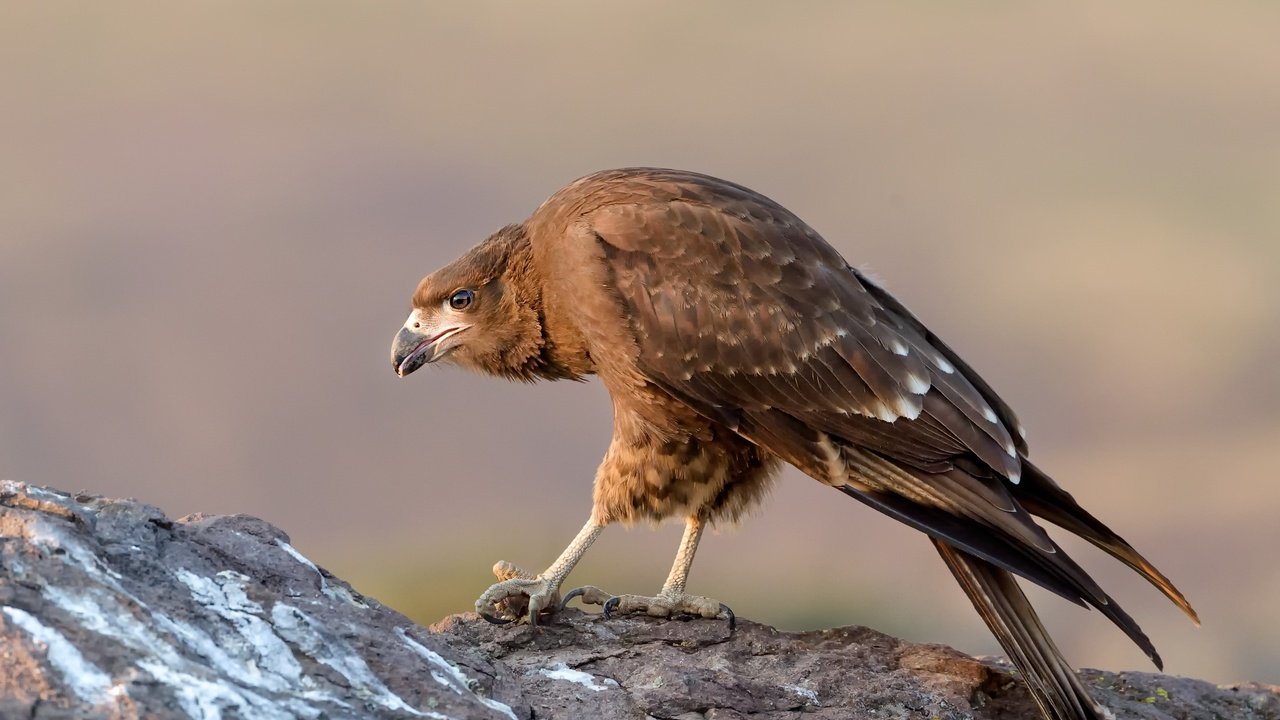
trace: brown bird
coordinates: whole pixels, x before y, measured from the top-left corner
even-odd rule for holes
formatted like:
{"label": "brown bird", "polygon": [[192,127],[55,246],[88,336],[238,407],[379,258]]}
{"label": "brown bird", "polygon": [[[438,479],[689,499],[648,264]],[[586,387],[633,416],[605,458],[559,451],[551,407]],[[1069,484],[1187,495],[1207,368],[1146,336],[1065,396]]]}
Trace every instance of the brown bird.
{"label": "brown bird", "polygon": [[1077,604],[1101,610],[1161,667],[1161,660],[1142,629],[1032,520],[1035,515],[1090,541],[1145,577],[1198,623],[1194,610],[1168,579],[1029,461],[1022,425],[990,386],[893,296],[842,258],[817,232],[771,199],[734,183],[680,170],[633,168],[599,172],[575,181],[549,198],[523,224],[506,226],[454,262],[422,279],[412,299],[412,312],[392,344],[391,363],[401,377],[441,359],[485,373],[526,381],[600,376],[614,405],[614,436],[595,478],[591,518],[561,556],[536,578],[511,566],[475,603],[479,612],[492,619],[557,611],[561,583],[607,524],[681,517],[687,523],[671,573],[656,597],[612,596],[591,586],[570,592],[609,611],[733,618],[730,609],[716,600],[686,593],[686,579],[706,524],[735,520],[764,497],[782,462],[926,534],[1022,675],[1047,719],[1092,720],[1110,715],[1090,695],[1056,648],[1013,576],[1021,576]]}

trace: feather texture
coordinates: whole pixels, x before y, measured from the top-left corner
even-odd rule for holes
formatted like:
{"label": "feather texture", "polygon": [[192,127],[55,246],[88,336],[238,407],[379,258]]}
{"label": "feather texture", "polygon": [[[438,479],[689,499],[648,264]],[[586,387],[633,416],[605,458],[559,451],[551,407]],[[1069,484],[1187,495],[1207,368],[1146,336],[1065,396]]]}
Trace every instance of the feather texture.
{"label": "feather texture", "polygon": [[596,177],[590,206],[581,215],[597,243],[614,293],[637,341],[636,369],[648,380],[709,418],[733,417],[734,427],[745,437],[849,495],[928,534],[978,610],[1019,667],[1048,717],[1084,720],[1103,716],[1051,642],[1011,575],[1015,573],[1076,603],[1100,609],[1160,666],[1159,655],[1136,623],[1032,520],[1033,513],[1085,537],[1139,571],[1192,616],[1191,608],[1163,575],[1026,461],[1025,433],[1011,408],[955,353],[888,292],[855,270],[808,225],[774,202],[733,183],[676,171],[634,170]]}
{"label": "feather texture", "polygon": [[[1061,657],[1015,580],[1016,575],[1107,616],[1160,667],[1161,660],[1144,632],[1034,520],[1037,516],[1085,538],[1139,572],[1195,620],[1194,610],[1164,575],[1027,460],[1025,433],[1013,411],[976,372],[885,289],[851,266],[819,234],[776,202],[740,185],[704,175],[672,170],[633,168],[601,172],[576,181],[550,197],[522,226],[504,229],[459,261],[423,280],[414,307],[433,308],[459,287],[481,287],[479,307],[498,319],[473,327],[449,358],[488,372],[523,379],[599,375],[615,401],[614,438],[595,482],[594,520],[662,519],[680,513],[701,518],[735,518],[762,497],[779,459],[873,508],[927,534],[977,610],[1020,670],[1049,720],[1095,720],[1107,716]],[[417,336],[392,348],[399,369]],[[507,289],[519,300],[500,304]]]}

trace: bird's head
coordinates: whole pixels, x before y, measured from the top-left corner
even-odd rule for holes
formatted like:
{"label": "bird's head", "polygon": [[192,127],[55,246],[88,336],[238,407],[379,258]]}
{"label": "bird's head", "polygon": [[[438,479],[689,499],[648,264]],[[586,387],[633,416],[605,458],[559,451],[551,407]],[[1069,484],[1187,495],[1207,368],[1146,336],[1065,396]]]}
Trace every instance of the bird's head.
{"label": "bird's head", "polygon": [[391,350],[391,361],[395,372],[403,378],[426,364],[446,359],[457,365],[492,374],[525,379],[541,350],[542,333],[537,286],[528,275],[531,266],[529,245],[522,226],[507,226],[455,261],[425,277],[419,284],[412,299],[412,309],[404,325],[394,338]]}

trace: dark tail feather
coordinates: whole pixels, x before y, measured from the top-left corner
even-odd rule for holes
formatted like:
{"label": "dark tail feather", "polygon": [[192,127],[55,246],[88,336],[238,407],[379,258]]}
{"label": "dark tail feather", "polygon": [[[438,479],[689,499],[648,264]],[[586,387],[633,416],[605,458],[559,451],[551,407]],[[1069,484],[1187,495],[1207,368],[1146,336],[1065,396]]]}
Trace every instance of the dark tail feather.
{"label": "dark tail feather", "polygon": [[1057,649],[1012,574],[984,560],[964,552],[938,539],[931,538],[933,543],[983,619],[1023,676],[1030,691],[1044,715],[1051,720],[1112,720],[1114,716],[1093,699],[1075,673]]}
{"label": "dark tail feather", "polygon": [[1201,624],[1197,613],[1173,583],[1123,539],[1078,505],[1072,496],[1060,487],[1049,477],[1023,458],[1023,478],[1018,485],[1010,487],[1016,499],[1028,511],[1086,539],[1140,574],[1178,606],[1197,625]]}
{"label": "dark tail feather", "polygon": [[1013,540],[989,527],[893,494],[862,490],[847,484],[841,491],[906,524],[922,531],[975,559],[981,559],[998,568],[1017,574],[1074,603],[1097,608],[1145,652],[1157,668],[1163,669],[1162,660],[1149,639],[1133,619],[1089,577],[1086,572],[1055,544],[1053,553],[1046,553]]}

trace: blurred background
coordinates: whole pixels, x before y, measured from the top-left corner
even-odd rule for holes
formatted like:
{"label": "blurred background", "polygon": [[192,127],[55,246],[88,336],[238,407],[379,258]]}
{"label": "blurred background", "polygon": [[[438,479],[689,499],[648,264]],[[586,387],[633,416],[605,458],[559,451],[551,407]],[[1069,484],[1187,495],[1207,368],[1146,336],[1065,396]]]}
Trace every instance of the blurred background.
{"label": "blurred background", "polygon": [[[1199,631],[1142,581],[1089,547],[1067,545],[1155,639],[1172,673],[1221,681],[1280,681],[1277,449],[1280,418],[1280,5],[1262,2],[1081,4],[785,3],[116,3],[3,3],[0,34],[0,477],[149,501],[170,513],[252,513],[283,527],[302,551],[361,590],[425,623],[470,608],[500,558],[540,571],[586,520],[592,476],[610,437],[610,407],[599,383],[522,386],[437,367],[400,381],[387,356],[417,280],[506,223],[521,220],[561,184],[600,168],[630,165],[676,166],[726,177],[768,194],[805,218],[855,264],[866,264],[991,382],[1023,417],[1036,461],[1169,574],[1202,613]],[[859,624],[980,654],[1000,651],[924,538],[791,471],[756,518],[704,540],[689,589],[728,601],[740,615],[792,629]],[[624,592],[656,592],[673,558],[680,527],[610,529],[569,580]],[[1150,669],[1142,655],[1100,617],[1039,593],[1039,607],[1066,653],[1078,666]]]}

